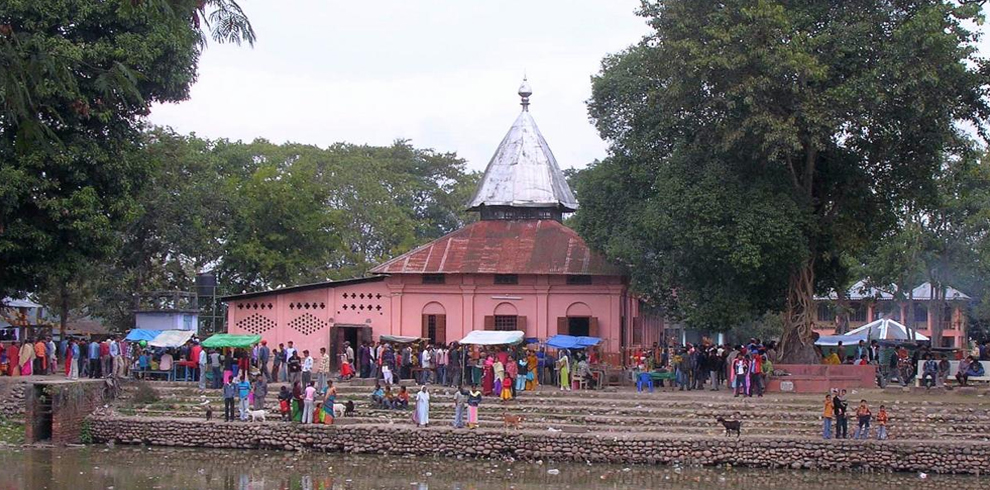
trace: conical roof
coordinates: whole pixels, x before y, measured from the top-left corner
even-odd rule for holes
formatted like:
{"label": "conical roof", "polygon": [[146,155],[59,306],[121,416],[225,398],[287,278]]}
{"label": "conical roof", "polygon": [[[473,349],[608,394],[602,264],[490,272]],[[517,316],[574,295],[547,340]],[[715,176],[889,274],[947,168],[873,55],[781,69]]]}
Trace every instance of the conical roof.
{"label": "conical roof", "polygon": [[488,165],[476,193],[468,204],[468,210],[477,210],[484,206],[499,206],[533,208],[552,208],[571,213],[578,208],[578,204],[561,171],[549,147],[528,110],[528,97],[532,92],[525,80],[519,90],[523,109],[499,145]]}

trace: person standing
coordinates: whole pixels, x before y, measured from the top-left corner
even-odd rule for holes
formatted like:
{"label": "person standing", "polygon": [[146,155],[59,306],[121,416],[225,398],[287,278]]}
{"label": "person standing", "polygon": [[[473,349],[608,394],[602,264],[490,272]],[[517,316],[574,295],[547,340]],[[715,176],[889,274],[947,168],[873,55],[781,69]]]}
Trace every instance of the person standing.
{"label": "person standing", "polygon": [[363,343],[360,347],[358,355],[360,378],[369,378],[371,371],[371,353],[369,345],[367,343]]}
{"label": "person standing", "polygon": [[54,341],[50,335],[46,340],[46,358],[48,373],[51,374],[55,374],[57,371],[57,356],[56,347]]}
{"label": "person standing", "polygon": [[221,357],[219,352],[215,349],[211,349],[209,353],[210,365],[213,375],[212,388],[216,389],[222,387],[222,382]]}
{"label": "person standing", "polygon": [[423,427],[427,427],[429,424],[430,396],[427,387],[423,385],[416,397],[415,421],[418,426]]}
{"label": "person standing", "polygon": [[249,396],[251,392],[251,384],[248,380],[247,376],[247,372],[241,371],[240,381],[237,384],[237,389],[239,401],[239,413],[241,421],[247,421],[249,416]]}
{"label": "person standing", "polygon": [[43,375],[47,374],[46,353],[47,346],[43,339],[39,337],[37,341],[34,345],[35,356],[33,370],[32,370],[35,375]]}
{"label": "person standing", "polygon": [[447,374],[448,352],[444,345],[441,344],[437,346],[435,353],[436,377],[436,383],[446,387],[448,383],[447,378]]}
{"label": "person standing", "polygon": [[267,380],[264,376],[259,374],[256,378],[253,389],[254,406],[253,407],[254,410],[265,410],[265,399],[267,395]]}
{"label": "person standing", "polygon": [[336,387],[333,386],[333,380],[328,380],[323,404],[321,410],[323,413],[323,423],[326,425],[332,425],[335,420],[334,406],[337,393]]}
{"label": "person standing", "polygon": [[326,347],[320,347],[320,357],[316,366],[315,370],[317,374],[317,388],[320,393],[324,393],[327,388],[327,380],[330,369],[330,357],[327,351]]}
{"label": "person standing", "polygon": [[482,400],[482,394],[478,389],[476,385],[473,384],[467,398],[468,412],[468,426],[471,430],[478,426],[478,408]]}
{"label": "person standing", "polygon": [[316,388],[314,387],[314,383],[311,381],[306,385],[303,403],[303,409],[302,424],[313,424],[313,419],[314,409]]}
{"label": "person standing", "polygon": [[232,378],[229,378],[225,380],[222,393],[224,400],[224,418],[225,422],[230,422],[234,420],[234,413],[235,397],[237,389]]}
{"label": "person standing", "polygon": [[877,440],[887,440],[887,426],[889,418],[888,414],[884,405],[880,405],[879,411],[876,419],[878,427],[877,432]]}
{"label": "person standing", "polygon": [[835,429],[835,439],[847,439],[848,424],[847,409],[848,405],[845,398],[846,394],[846,390],[842,389],[837,396],[833,397],[833,412],[835,416],[835,420],[836,424]]}
{"label": "person standing", "polygon": [[870,423],[872,416],[871,412],[868,407],[866,400],[862,400],[856,413],[858,420],[858,426],[853,439],[869,439]]}
{"label": "person standing", "polygon": [[259,348],[258,349],[258,358],[259,366],[262,376],[265,378],[266,382],[271,382],[272,377],[268,367],[268,363],[270,358],[270,350],[267,346],[267,341],[262,340]]}
{"label": "person standing", "polygon": [[105,339],[99,343],[100,367],[100,377],[109,377],[112,371],[112,358],[110,355],[110,345],[109,340]]}
{"label": "person standing", "polygon": [[78,379],[79,375],[79,371],[81,351],[80,346],[76,341],[70,341],[67,347],[67,357],[71,356],[71,360],[67,358],[67,363],[69,363],[69,379]]}
{"label": "person standing", "polygon": [[121,364],[120,351],[120,347],[118,341],[115,339],[111,339],[108,343],[108,349],[110,357],[110,362],[111,368],[110,372],[116,375],[119,371],[119,365]]}
{"label": "person standing", "polygon": [[314,359],[310,355],[309,350],[303,350],[303,359],[301,369],[301,381],[304,386],[310,386],[312,379],[312,373],[314,366]]}
{"label": "person standing", "polygon": [[431,345],[426,348],[424,348],[420,355],[421,379],[420,384],[424,385],[429,383],[431,380],[431,373],[433,356],[432,347]]}
{"label": "person standing", "polygon": [[283,344],[279,344],[271,353],[272,363],[271,375],[275,382],[283,381],[284,379],[281,375],[281,369],[285,359],[284,354],[284,348]]}
{"label": "person standing", "polygon": [[453,423],[453,427],[459,429],[464,427],[464,414],[467,403],[468,395],[465,391],[463,385],[458,385],[454,395],[454,400],[455,410]]}
{"label": "person standing", "polygon": [[294,385],[298,383],[301,384],[301,375],[302,363],[297,352],[293,351],[287,361],[287,370],[289,382]]}
{"label": "person standing", "polygon": [[206,390],[206,383],[208,360],[208,354],[206,350],[201,348],[198,353],[198,357],[199,379],[199,390]]}
{"label": "person standing", "polygon": [[823,421],[823,439],[827,440],[832,438],[831,437],[832,424],[834,416],[834,405],[830,394],[826,394],[824,404],[822,419]]}
{"label": "person standing", "polygon": [[571,388],[569,384],[570,360],[565,350],[562,349],[557,363],[557,368],[559,375],[560,390],[570,390]]}
{"label": "person standing", "polygon": [[100,367],[99,368],[100,356],[100,345],[94,339],[90,342],[88,351],[89,369],[89,378],[95,378],[99,377]]}
{"label": "person standing", "polygon": [[21,375],[28,376],[32,374],[32,370],[34,366],[34,362],[36,355],[34,345],[28,338],[20,347],[19,359]]}

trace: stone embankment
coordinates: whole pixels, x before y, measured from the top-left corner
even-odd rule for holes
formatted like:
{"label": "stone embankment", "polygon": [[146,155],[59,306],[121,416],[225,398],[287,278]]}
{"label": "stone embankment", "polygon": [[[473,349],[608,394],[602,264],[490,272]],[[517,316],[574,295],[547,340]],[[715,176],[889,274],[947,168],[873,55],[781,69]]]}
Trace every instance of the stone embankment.
{"label": "stone embankment", "polygon": [[721,437],[698,438],[672,437],[627,433],[614,435],[526,430],[518,431],[483,429],[473,431],[436,427],[424,429],[399,425],[342,425],[338,426],[304,425],[273,422],[256,424],[110,415],[89,418],[89,431],[94,441],[179,447],[262,449],[378,454],[533,460],[638,464],[726,465],[773,468],[816,469],[858,469],[874,471],[897,471],[980,474],[990,469],[990,443],[962,441],[945,442],[900,440],[896,441],[823,441],[814,439],[749,436],[738,439]]}

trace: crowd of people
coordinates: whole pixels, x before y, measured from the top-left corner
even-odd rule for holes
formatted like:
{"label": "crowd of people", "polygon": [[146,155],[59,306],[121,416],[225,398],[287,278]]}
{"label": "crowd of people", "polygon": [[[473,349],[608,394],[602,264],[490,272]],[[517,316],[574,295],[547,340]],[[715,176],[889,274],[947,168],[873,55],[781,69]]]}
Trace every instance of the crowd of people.
{"label": "crowd of people", "polygon": [[[735,396],[760,397],[764,394],[768,380],[773,371],[772,359],[776,357],[776,346],[774,342],[763,342],[753,337],[746,345],[718,345],[706,340],[696,345],[690,344],[683,346],[662,346],[654,343],[652,348],[633,351],[631,359],[638,373],[672,373],[674,378],[670,381],[680,391],[709,389],[715,392],[724,387],[733,391]],[[659,385],[664,387],[664,382],[661,378]]]}
{"label": "crowd of people", "polygon": [[[824,406],[822,415],[823,425],[822,433],[823,439],[848,439],[849,403],[847,399],[847,393],[846,389],[834,390],[825,395]],[[867,400],[862,399],[853,414],[856,418],[857,426],[852,439],[869,439],[873,414],[869,407]],[[876,417],[877,430],[876,435],[876,440],[884,440],[888,438],[887,427],[889,420],[889,415],[885,406],[880,404]]]}

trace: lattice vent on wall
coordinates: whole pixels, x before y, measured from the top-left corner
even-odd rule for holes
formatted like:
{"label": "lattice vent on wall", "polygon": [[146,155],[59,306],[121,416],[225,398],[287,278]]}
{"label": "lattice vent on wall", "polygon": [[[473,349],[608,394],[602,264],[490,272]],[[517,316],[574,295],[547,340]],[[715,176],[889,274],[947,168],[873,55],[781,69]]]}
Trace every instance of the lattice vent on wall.
{"label": "lattice vent on wall", "polygon": [[237,322],[237,327],[240,329],[255,335],[259,335],[276,327],[276,322],[257,313],[255,313]]}
{"label": "lattice vent on wall", "polygon": [[304,335],[310,335],[328,326],[328,324],[309,313],[305,313],[288,322],[288,326],[294,330]]}

